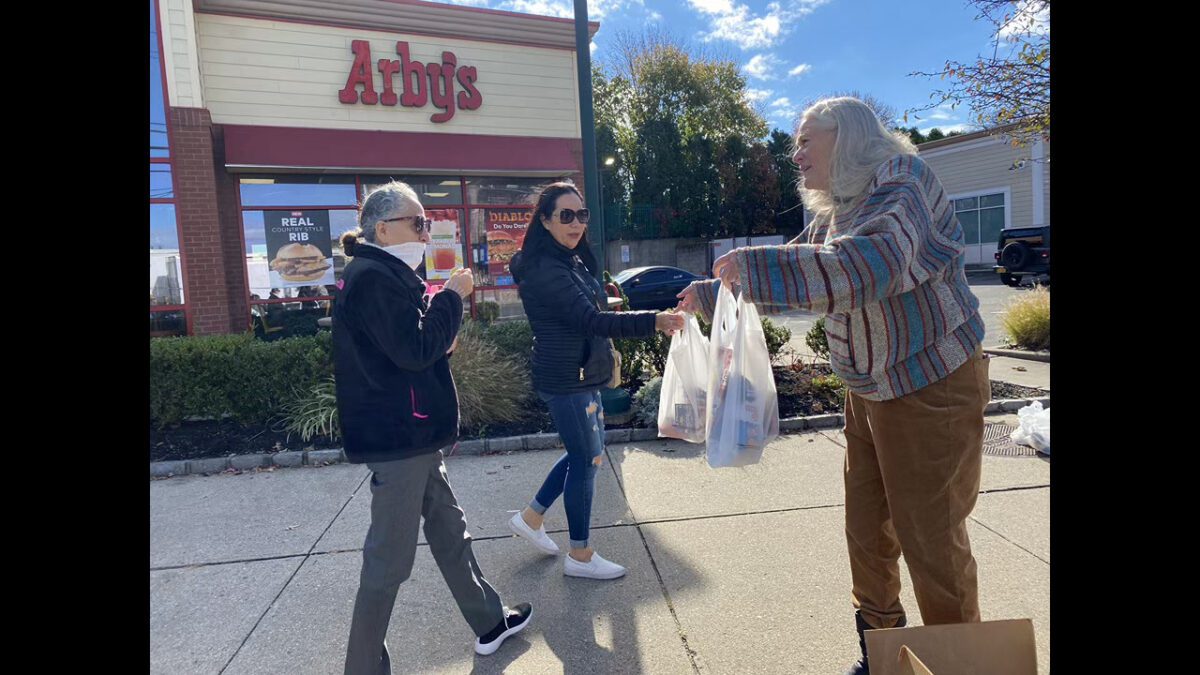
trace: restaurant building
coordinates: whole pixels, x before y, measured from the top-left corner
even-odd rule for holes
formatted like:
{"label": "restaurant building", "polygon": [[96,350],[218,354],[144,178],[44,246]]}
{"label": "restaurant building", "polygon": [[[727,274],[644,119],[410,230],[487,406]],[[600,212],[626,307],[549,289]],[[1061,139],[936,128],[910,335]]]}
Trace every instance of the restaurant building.
{"label": "restaurant building", "polygon": [[493,301],[504,316],[521,310],[506,262],[523,238],[530,200],[540,185],[564,177],[582,185],[582,152],[573,20],[410,0],[309,0],[294,5],[243,0],[150,0],[151,27],[150,94],[150,303],[152,336],[221,334],[253,330],[267,337],[310,331],[329,310],[345,261],[336,239],[357,225],[357,206],[365,192],[395,178],[413,186],[433,222],[432,241],[421,273],[434,284],[456,266],[468,266],[477,273],[472,312]]}

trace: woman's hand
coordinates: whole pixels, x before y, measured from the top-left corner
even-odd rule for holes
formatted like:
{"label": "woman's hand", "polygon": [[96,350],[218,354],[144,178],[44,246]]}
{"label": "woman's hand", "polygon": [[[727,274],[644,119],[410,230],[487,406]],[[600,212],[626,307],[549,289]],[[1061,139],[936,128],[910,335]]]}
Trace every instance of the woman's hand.
{"label": "woman's hand", "polygon": [[676,296],[680,301],[674,311],[681,312],[687,312],[694,313],[700,311],[700,305],[698,297],[697,282],[693,282]]}
{"label": "woman's hand", "polygon": [[444,285],[443,290],[451,290],[459,294],[461,298],[465,301],[473,291],[474,287],[474,279],[471,271],[464,268],[460,268],[453,271],[449,279]]}
{"label": "woman's hand", "polygon": [[658,312],[655,318],[655,329],[668,335],[672,335],[677,331],[683,328],[685,321],[685,315],[681,313],[677,313],[673,311]]}
{"label": "woman's hand", "polygon": [[723,285],[731,289],[739,282],[739,274],[734,256],[735,250],[723,255],[714,262],[713,271],[714,276],[720,279]]}

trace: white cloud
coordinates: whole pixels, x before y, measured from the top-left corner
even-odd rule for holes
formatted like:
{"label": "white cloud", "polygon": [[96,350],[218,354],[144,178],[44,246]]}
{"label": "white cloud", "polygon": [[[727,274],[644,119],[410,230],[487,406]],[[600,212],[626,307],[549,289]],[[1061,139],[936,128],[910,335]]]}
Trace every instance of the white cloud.
{"label": "white cloud", "polygon": [[647,14],[647,20],[650,22],[659,22],[663,20],[663,15],[658,12],[653,10],[649,10]]}
{"label": "white cloud", "polygon": [[[497,3],[495,8],[509,11],[565,18],[574,18],[574,5],[573,0],[504,0]],[[603,19],[606,15],[623,10],[632,6],[639,6],[644,7],[644,0],[591,0],[588,4],[588,20],[596,20]]]}
{"label": "white cloud", "polygon": [[1017,10],[1009,21],[1001,27],[997,37],[1003,40],[1015,39],[1020,36],[1033,35],[1042,35],[1050,33],[1050,19],[1048,3],[1044,3],[1033,0],[1021,0],[1017,4]]}
{"label": "white cloud", "polygon": [[551,16],[563,18],[574,18],[574,12],[573,3],[568,0],[506,0],[496,5],[495,9],[545,16]]}
{"label": "white cloud", "polygon": [[955,110],[949,103],[943,103],[932,110],[931,113],[923,116],[924,119],[938,121],[956,121],[961,119]]}
{"label": "white cloud", "polygon": [[771,108],[782,108],[793,107],[790,99],[786,97],[783,97],[771,103]]}
{"label": "white cloud", "polygon": [[737,43],[742,49],[757,49],[773,47],[789,32],[792,25],[831,0],[779,0],[768,4],[765,13],[756,16],[749,7],[734,0],[687,0],[688,5],[708,19],[710,31],[702,34],[704,41],[724,40]]}
{"label": "white cloud", "polygon": [[[521,13],[564,18],[574,18],[574,0],[435,0],[444,3],[478,7],[490,8]],[[644,0],[590,0],[588,4],[588,20],[598,20],[609,14],[634,6],[644,7]],[[661,19],[660,13],[651,13]]]}
{"label": "white cloud", "polygon": [[804,74],[810,71],[812,68],[811,64],[800,64],[788,71],[788,77],[796,77]]}
{"label": "white cloud", "polygon": [[768,89],[759,89],[747,88],[745,92],[745,98],[752,102],[756,102],[763,101],[770,97],[773,93],[773,91]]}
{"label": "white cloud", "polygon": [[[644,8],[644,0],[589,0],[588,5],[589,20],[601,19],[611,14],[614,14],[635,6]],[[573,2],[570,2],[571,6],[573,12]]]}
{"label": "white cloud", "polygon": [[772,107],[768,115],[768,119],[782,122],[788,124],[793,123],[800,115],[803,112],[799,106],[787,105],[788,106]]}
{"label": "white cloud", "polygon": [[774,72],[776,68],[782,65],[782,61],[773,54],[758,54],[751,58],[749,62],[743,66],[743,70],[751,77],[756,79],[767,80],[775,79]]}
{"label": "white cloud", "polygon": [[734,3],[730,0],[688,0],[688,4],[703,13],[710,14],[726,14],[734,11]]}
{"label": "white cloud", "polygon": [[978,130],[971,125],[967,124],[939,125],[938,124],[934,124],[922,127],[918,127],[919,132],[926,136],[934,127],[946,134],[956,131],[968,133]]}

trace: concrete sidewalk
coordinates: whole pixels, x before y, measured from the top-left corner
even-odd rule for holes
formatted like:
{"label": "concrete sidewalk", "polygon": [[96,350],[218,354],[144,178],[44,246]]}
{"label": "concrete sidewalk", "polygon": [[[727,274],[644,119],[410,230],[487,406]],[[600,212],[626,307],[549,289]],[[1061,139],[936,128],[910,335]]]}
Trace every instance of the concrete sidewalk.
{"label": "concrete sidewalk", "polygon": [[[480,565],[507,602],[530,601],[535,608],[531,625],[491,657],[474,656],[471,636],[422,541],[412,577],[401,587],[388,638],[396,673],[840,673],[857,656],[848,562],[843,532],[843,437],[838,430],[783,436],[770,446],[760,464],[742,469],[709,469],[701,447],[673,440],[613,445],[597,481],[592,537],[598,552],[630,569],[625,579],[604,582],[563,577],[560,559],[544,557],[508,533],[506,519],[529,500],[559,453],[554,451],[448,459],[449,476],[468,518]],[[178,477],[150,482],[151,673],[340,673],[369,515],[368,469],[357,464],[232,475]],[[983,486],[969,529],[978,563],[984,619],[1031,617],[1035,626],[1040,673],[1049,672],[1049,516],[1050,470],[1048,459],[984,456]],[[560,501],[547,514],[546,529],[565,548],[566,522]],[[905,567],[903,599],[913,625],[920,622]],[[1015,415],[989,416],[988,422],[1015,425]]]}

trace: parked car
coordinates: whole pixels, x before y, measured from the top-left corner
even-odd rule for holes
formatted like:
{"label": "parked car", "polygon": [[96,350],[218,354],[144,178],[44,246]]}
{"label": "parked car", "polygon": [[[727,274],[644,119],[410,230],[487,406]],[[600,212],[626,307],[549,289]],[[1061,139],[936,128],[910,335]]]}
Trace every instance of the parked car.
{"label": "parked car", "polygon": [[677,294],[694,281],[704,278],[685,270],[667,266],[647,266],[623,270],[612,278],[619,285],[629,299],[630,309],[637,310],[662,310],[675,307],[678,302]]}
{"label": "parked car", "polygon": [[999,274],[1002,282],[1011,286],[1020,286],[1024,277],[1030,277],[1029,281],[1049,283],[1050,277],[1050,226],[1035,226],[1006,229],[1001,231],[995,255],[997,264],[992,269]]}

